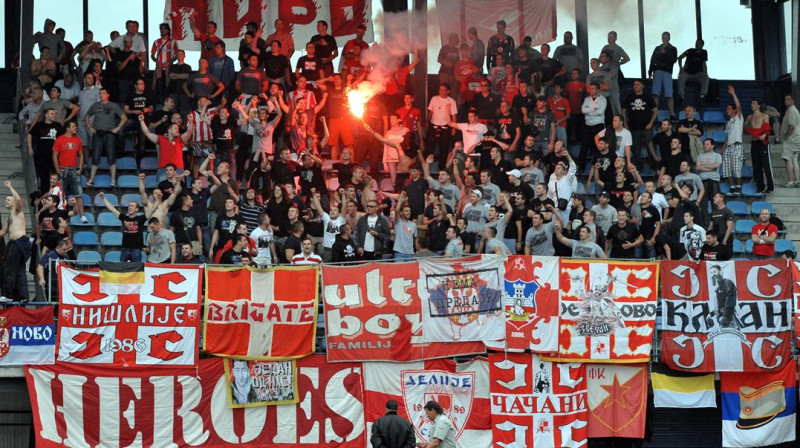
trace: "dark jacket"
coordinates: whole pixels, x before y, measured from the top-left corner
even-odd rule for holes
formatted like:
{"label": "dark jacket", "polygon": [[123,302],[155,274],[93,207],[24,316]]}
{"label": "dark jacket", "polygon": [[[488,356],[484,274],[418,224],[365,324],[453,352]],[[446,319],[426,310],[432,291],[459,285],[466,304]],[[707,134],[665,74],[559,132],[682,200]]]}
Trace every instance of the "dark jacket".
{"label": "dark jacket", "polygon": [[356,261],[362,259],[362,256],[358,254],[356,246],[352,238],[345,240],[339,235],[337,235],[334,243],[331,249],[331,261],[334,262]]}
{"label": "dark jacket", "polygon": [[396,414],[396,411],[388,411],[386,415],[380,418],[373,424],[371,436],[370,440],[373,448],[413,448],[415,445],[415,434],[414,429],[411,423]]}
{"label": "dark jacket", "polygon": [[[378,219],[374,230],[377,230],[378,236],[374,238],[375,242],[374,253],[380,253],[390,239],[390,230],[388,220],[378,213]],[[363,215],[357,222],[355,231],[353,235],[353,240],[357,246],[363,248],[366,235],[368,232],[368,219],[369,215]]]}

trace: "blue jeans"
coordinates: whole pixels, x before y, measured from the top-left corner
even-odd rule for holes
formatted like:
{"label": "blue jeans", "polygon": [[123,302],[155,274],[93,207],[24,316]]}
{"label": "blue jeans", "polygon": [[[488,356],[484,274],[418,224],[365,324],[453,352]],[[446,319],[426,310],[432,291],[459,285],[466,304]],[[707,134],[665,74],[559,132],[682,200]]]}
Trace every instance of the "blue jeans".
{"label": "blue jeans", "polygon": [[503,242],[507,247],[512,255],[516,254],[516,239],[512,238],[503,238]]}
{"label": "blue jeans", "polygon": [[397,260],[412,259],[414,256],[414,254],[405,254],[395,251],[394,254],[394,259]]}
{"label": "blue jeans", "polygon": [[660,70],[655,70],[653,76],[652,93],[656,96],[660,96],[662,92],[666,98],[673,98],[672,73]]}
{"label": "blue jeans", "polygon": [[140,248],[121,248],[120,262],[141,262],[142,258],[141,256],[142,252]]}

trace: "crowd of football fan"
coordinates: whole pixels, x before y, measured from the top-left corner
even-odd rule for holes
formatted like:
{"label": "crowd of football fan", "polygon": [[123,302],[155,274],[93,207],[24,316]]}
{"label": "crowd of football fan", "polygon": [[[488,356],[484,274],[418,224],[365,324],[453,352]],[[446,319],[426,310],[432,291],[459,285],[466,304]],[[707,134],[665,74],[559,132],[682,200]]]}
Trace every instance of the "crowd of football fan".
{"label": "crowd of football fan", "polygon": [[[251,22],[234,58],[210,21],[204,31],[191,24],[203,48],[195,71],[164,23],[149,51],[136,21],[127,21],[125,34],[111,33],[111,44],[102,45],[89,30],[74,48],[50,19],[34,38],[41,56],[33,61],[20,115],[39,182],[35,240],[25,235],[23,199],[6,182],[10,215],[3,278],[3,300],[28,299],[25,265],[31,254],[38,263],[37,281],[44,286],[54,273],[47,270],[54,259],[74,259],[69,223],[88,223],[84,191],[92,192],[123,224],[120,260],[162,263],[213,263],[264,266],[279,263],[299,264],[478,253],[550,255],[593,257],[727,260],[732,258],[734,217],[725,199],[742,191],[743,132],[754,136],[751,150],[755,182],[763,193],[774,189],[768,154],[770,134],[783,141],[790,186],[799,187],[800,118],[790,95],[785,98],[786,113],[781,128],[770,128],[777,112],[753,101],[751,114],[745,117],[733,87],[727,89],[735,102],[727,107],[726,140],[719,148],[706,134],[698,112],[684,99],[687,80],[700,84],[696,104],[703,104],[709,83],[702,40],[679,55],[666,32],[650,58],[651,93],[644,93],[644,80],[633,80],[633,93],[621,98],[622,67],[630,59],[611,31],[601,54],[589,61],[592,73],[581,73],[585,57],[568,31],[553,53],[547,43],[535,50],[528,36],[518,47],[501,20],[486,46],[472,27],[464,44],[453,33],[439,52],[438,90],[429,100],[425,115],[415,106],[414,71],[421,54],[398,56],[398,66],[356,118],[348,105],[348,91],[368,79],[371,67],[361,65],[362,52],[385,52],[384,45],[364,42],[364,26],[341,49],[323,20],[293,70],[290,61],[296,46],[281,19],[268,31]],[[753,257],[772,257],[780,223],[765,209],[752,231]],[[117,160],[134,159],[141,201],[110,201],[109,196],[131,186],[117,185]],[[679,65],[677,101],[686,115],[680,120],[674,115],[673,66]],[[658,103],[664,97],[671,117],[658,121]],[[720,175],[731,185],[727,195],[720,190]],[[161,180],[148,192],[148,174]],[[110,172],[110,185],[99,185],[105,171]]]}

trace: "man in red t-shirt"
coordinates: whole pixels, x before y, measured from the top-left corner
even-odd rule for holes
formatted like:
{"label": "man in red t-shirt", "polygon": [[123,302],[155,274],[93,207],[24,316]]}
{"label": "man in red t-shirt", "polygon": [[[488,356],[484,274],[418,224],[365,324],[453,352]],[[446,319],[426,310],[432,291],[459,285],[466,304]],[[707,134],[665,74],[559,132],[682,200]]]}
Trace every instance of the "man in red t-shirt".
{"label": "man in red t-shirt", "polygon": [[563,88],[561,84],[556,83],[554,86],[554,94],[547,100],[548,107],[556,117],[556,138],[561,141],[566,145],[568,144],[567,137],[567,119],[568,121],[572,112],[570,101],[566,98],[562,96]]}
{"label": "man in red t-shirt", "polygon": [[775,244],[777,237],[778,230],[776,226],[770,222],[770,211],[767,209],[761,209],[759,216],[759,221],[752,229],[751,234],[751,238],[753,242],[753,255],[758,259],[774,258]]}
{"label": "man in red t-shirt", "polygon": [[581,78],[579,69],[572,69],[570,80],[566,83],[565,90],[565,95],[569,102],[572,115],[568,122],[570,131],[569,134],[575,137],[583,135],[582,125],[585,121],[581,115],[581,106],[586,94],[586,85]]}
{"label": "man in red t-shirt", "polygon": [[63,190],[66,196],[75,196],[75,206],[77,214],[81,217],[81,222],[87,223],[88,221],[84,214],[84,205],[82,196],[81,175],[82,168],[84,165],[84,156],[82,150],[82,144],[80,139],[77,135],[77,124],[73,121],[69,121],[66,126],[66,133],[56,138],[53,147],[53,163],[55,170],[61,174]]}
{"label": "man in red t-shirt", "polygon": [[[140,124],[146,138],[153,143],[158,145],[158,156],[159,154],[158,168],[163,168],[172,163],[178,171],[183,172],[185,166],[191,166],[190,154],[184,151],[184,145],[192,135],[194,122],[192,113],[187,116],[187,129],[184,134],[180,134],[179,126],[173,123],[168,129],[166,136],[157,135],[150,131],[148,128],[143,115],[139,115]],[[186,157],[186,164],[184,164],[184,157]]]}

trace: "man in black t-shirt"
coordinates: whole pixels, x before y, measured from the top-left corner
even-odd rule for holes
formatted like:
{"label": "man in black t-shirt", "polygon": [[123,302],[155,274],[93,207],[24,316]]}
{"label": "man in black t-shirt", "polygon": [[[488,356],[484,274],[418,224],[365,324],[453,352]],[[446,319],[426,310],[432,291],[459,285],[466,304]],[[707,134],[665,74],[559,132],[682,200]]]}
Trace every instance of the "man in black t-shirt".
{"label": "man in black t-shirt", "polygon": [[117,144],[117,148],[125,148],[125,134],[131,131],[135,131],[137,136],[136,151],[136,160],[140,161],[144,153],[146,139],[140,125],[138,116],[142,115],[147,116],[153,112],[153,104],[148,94],[145,90],[146,85],[144,79],[137,79],[134,85],[134,91],[128,96],[127,101],[123,103],[123,111],[127,116],[127,120],[121,127],[116,135]]}
{"label": "man in black t-shirt", "polygon": [[248,237],[245,235],[235,235],[233,247],[222,254],[220,258],[220,264],[227,265],[238,265],[242,263],[242,259],[248,242]]}
{"label": "man in black t-shirt", "polygon": [[328,33],[328,25],[326,21],[321,20],[317,22],[317,30],[319,34],[313,36],[310,41],[315,47],[316,55],[321,60],[321,64],[320,68],[324,71],[324,77],[330,76],[333,72],[333,65],[332,61],[339,55],[338,46],[335,39],[330,35]]}
{"label": "man in black t-shirt", "polygon": [[177,50],[177,62],[173,64],[169,67],[167,91],[175,101],[177,110],[184,115],[188,113],[191,107],[190,99],[184,90],[184,86],[192,72],[191,66],[185,63],[185,50]]}
{"label": "man in black t-shirt", "polygon": [[727,207],[724,193],[718,192],[712,198],[713,204],[710,216],[710,222],[707,230],[707,234],[714,233],[718,235],[718,239],[721,244],[732,247],[733,235],[732,235],[735,224],[735,220],[734,215],[731,209]]}
{"label": "man in black t-shirt", "polygon": [[[708,91],[709,80],[706,63],[708,59],[707,51],[703,49],[704,43],[703,39],[697,39],[695,47],[685,51],[679,56],[677,61],[680,69],[678,79],[678,94],[683,103],[686,82],[692,80],[700,83],[700,99],[703,100]],[[682,60],[686,57],[686,63],[682,65]]]}
{"label": "man in black t-shirt", "polygon": [[717,233],[710,232],[706,234],[706,240],[700,251],[699,260],[712,261],[726,261],[731,259],[733,254],[731,248],[726,245],[720,244]]}
{"label": "man in black t-shirt", "polygon": [[651,138],[653,127],[658,115],[658,108],[652,96],[644,93],[644,84],[642,80],[636,79],[633,84],[633,92],[625,98],[622,104],[624,121],[632,136],[632,156],[635,163],[639,164],[642,148],[646,148]]}
{"label": "man in black t-shirt", "polygon": [[650,258],[655,258],[656,254],[656,236],[661,227],[661,216],[658,210],[652,203],[652,197],[650,193],[646,191],[641,193],[639,203],[633,206],[638,209],[640,217],[639,222],[639,230],[644,239],[643,244],[637,247],[637,258],[641,259]]}
{"label": "man in black t-shirt", "polygon": [[634,225],[629,223],[629,215],[627,210],[617,210],[617,217],[618,220],[616,225],[612,225],[607,233],[605,248],[606,252],[611,248],[610,258],[634,258],[636,249],[644,240],[638,228]]}
{"label": "man in black t-shirt", "polygon": [[147,219],[144,214],[139,214],[139,204],[134,201],[130,202],[127,208],[127,214],[124,215],[111,204],[105,197],[104,193],[100,191],[99,195],[104,202],[106,208],[122,222],[122,246],[121,250],[120,261],[125,262],[142,262],[142,249],[144,245],[144,239],[143,237]]}
{"label": "man in black t-shirt", "polygon": [[232,239],[238,223],[244,222],[240,215],[235,210],[235,201],[231,198],[225,199],[225,212],[219,215],[216,220],[209,250],[209,258],[213,259],[214,251],[221,249],[228,241]]}
{"label": "man in black t-shirt", "polygon": [[39,183],[39,191],[46,191],[49,185],[49,178],[54,169],[53,162],[53,148],[56,138],[65,132],[64,127],[56,121],[57,117],[57,113],[55,109],[47,109],[44,113],[44,120],[36,123],[29,131],[27,137],[28,154],[33,158],[35,168]]}
{"label": "man in black t-shirt", "polygon": [[325,77],[324,73],[322,60],[316,56],[316,48],[313,43],[309,42],[306,46],[307,55],[301,56],[298,60],[295,73],[297,77],[303,76],[316,88],[316,81]]}
{"label": "man in black t-shirt", "polygon": [[56,232],[57,218],[60,217],[69,222],[69,215],[65,210],[59,209],[60,199],[58,195],[48,195],[42,202],[43,208],[38,215],[38,224],[36,229],[37,239],[36,243],[39,244],[46,239],[53,233]]}
{"label": "man in black t-shirt", "polygon": [[281,49],[281,42],[277,40],[273,40],[270,44],[271,51],[262,57],[264,62],[264,67],[266,75],[271,83],[279,83],[283,86],[283,90],[287,91],[290,84],[291,63],[288,58],[284,55],[280,53]]}
{"label": "man in black t-shirt", "polygon": [[123,39],[123,49],[116,54],[113,59],[118,75],[118,98],[120,103],[125,104],[129,99],[136,81],[145,73],[145,62],[140,53],[132,50],[133,39],[131,36],[125,35]]}
{"label": "man in black t-shirt", "polygon": [[169,224],[170,228],[175,235],[175,240],[178,245],[189,242],[198,242],[202,244],[202,232],[196,215],[191,210],[194,204],[192,196],[187,194],[181,198],[181,208],[171,215]]}

